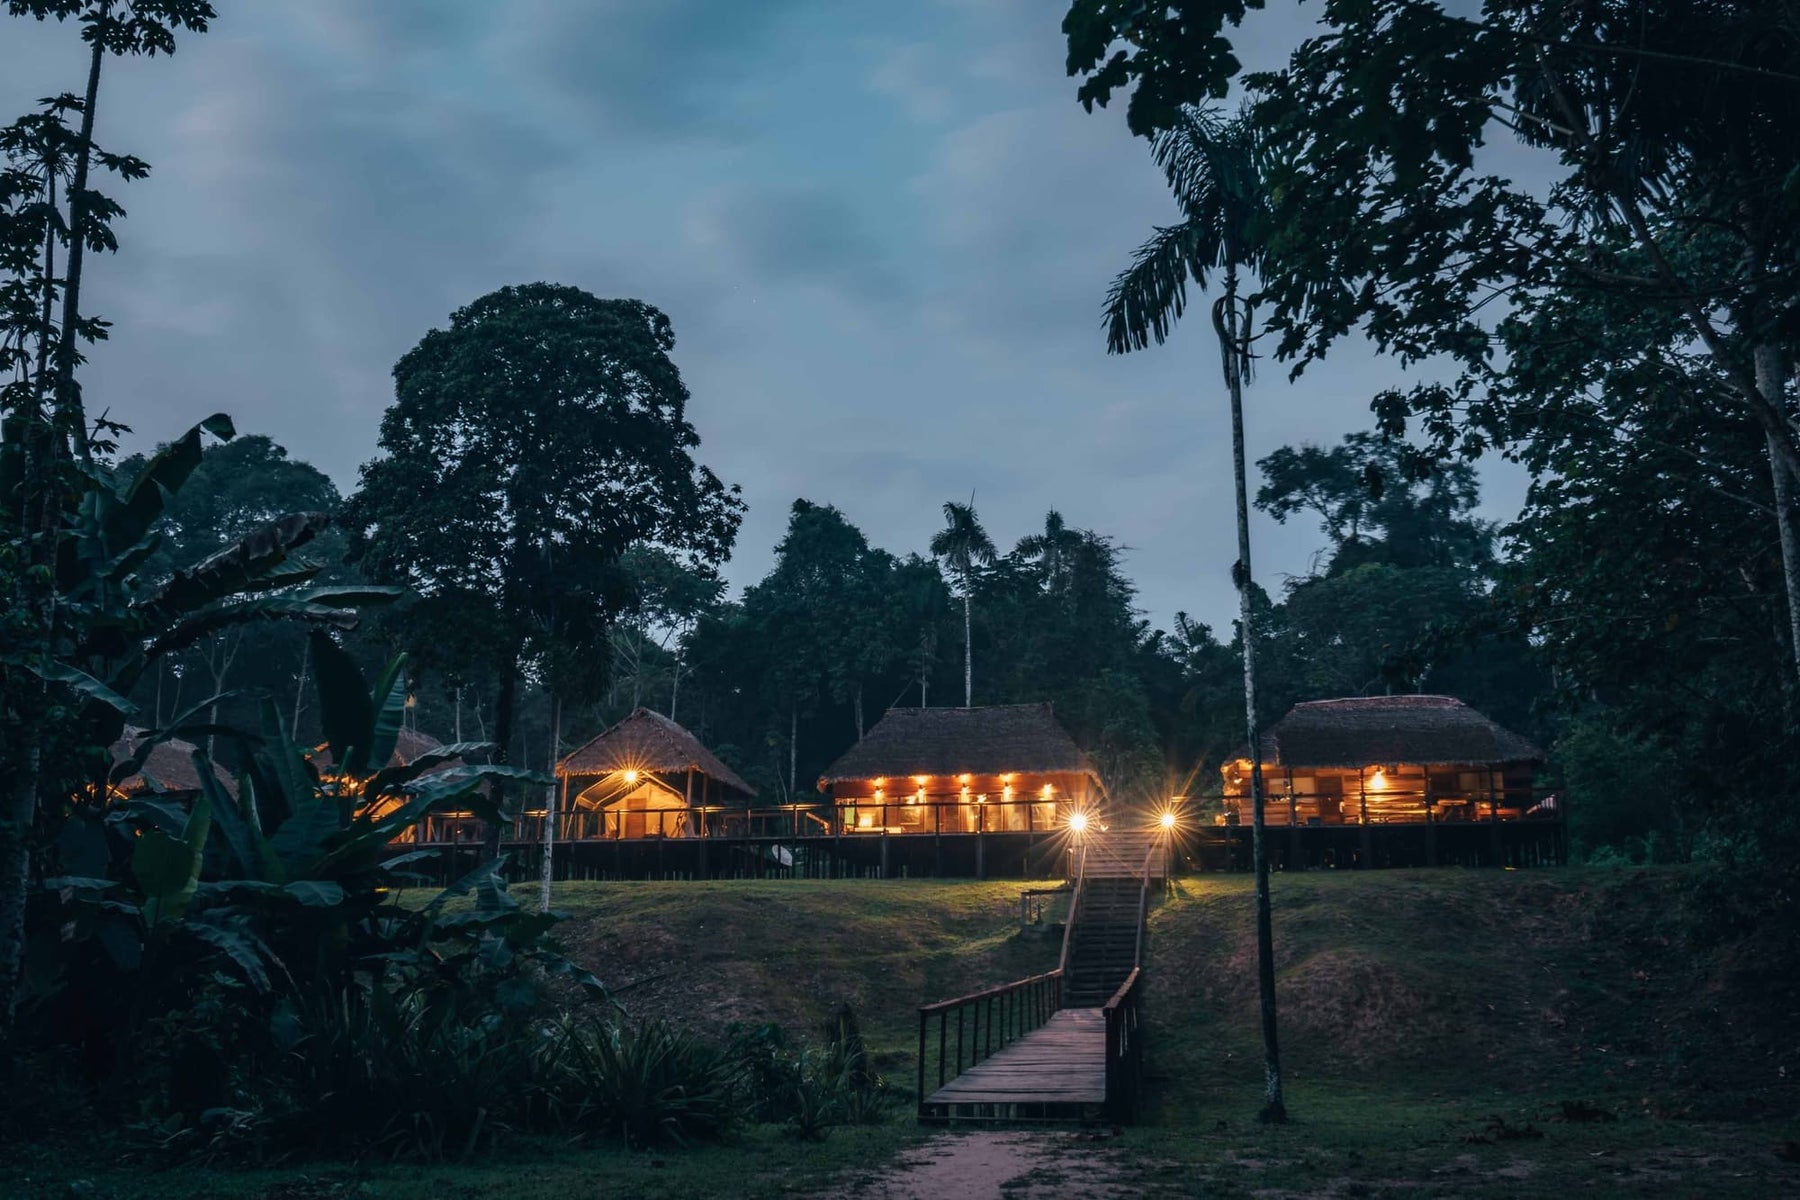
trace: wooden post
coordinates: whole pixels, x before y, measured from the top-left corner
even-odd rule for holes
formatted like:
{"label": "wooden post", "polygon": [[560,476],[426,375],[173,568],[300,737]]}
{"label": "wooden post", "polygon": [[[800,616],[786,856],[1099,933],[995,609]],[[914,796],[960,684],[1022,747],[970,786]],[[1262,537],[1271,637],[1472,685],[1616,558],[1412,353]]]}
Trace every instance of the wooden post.
{"label": "wooden post", "polygon": [[1490,851],[1492,858],[1492,865],[1496,867],[1503,866],[1501,837],[1497,807],[1497,796],[1496,773],[1491,766],[1488,773]]}
{"label": "wooden post", "polygon": [[1359,767],[1359,832],[1362,862],[1362,867],[1368,869],[1373,865],[1372,840],[1368,825],[1367,810],[1366,767]]}
{"label": "wooden post", "polygon": [[1289,818],[1289,858],[1284,867],[1289,870],[1298,869],[1304,865],[1301,861],[1301,833],[1298,825],[1297,802],[1293,785],[1293,774],[1291,768],[1283,767]]}
{"label": "wooden post", "polygon": [[926,1096],[925,1089],[925,1068],[927,1015],[922,1009],[919,1014],[919,1027],[917,1065],[917,1099],[920,1113],[923,1113]]}
{"label": "wooden post", "polygon": [[1434,805],[1434,799],[1428,767],[1422,767],[1425,773],[1424,797],[1426,826],[1425,836],[1426,864],[1429,868],[1438,866]]}

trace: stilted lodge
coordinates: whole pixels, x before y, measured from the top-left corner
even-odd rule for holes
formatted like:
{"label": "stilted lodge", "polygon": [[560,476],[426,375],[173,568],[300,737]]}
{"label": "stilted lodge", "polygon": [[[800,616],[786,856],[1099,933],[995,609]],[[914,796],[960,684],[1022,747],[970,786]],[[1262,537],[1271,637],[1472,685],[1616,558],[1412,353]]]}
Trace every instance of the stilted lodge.
{"label": "stilted lodge", "polygon": [[1106,799],[1103,785],[1091,762],[1056,718],[1049,703],[961,708],[898,708],[889,710],[873,728],[823,773],[818,788],[830,798],[832,831],[842,838],[881,840],[881,873],[897,869],[888,838],[932,838],[930,855],[905,850],[905,869],[919,873],[1027,873],[1051,851],[1061,853],[1070,817],[1095,810]]}
{"label": "stilted lodge", "polygon": [[[1502,864],[1560,860],[1564,852],[1562,812],[1555,797],[1542,795],[1535,785],[1534,770],[1544,757],[1534,744],[1451,696],[1403,695],[1328,699],[1298,704],[1262,736],[1266,825],[1287,827],[1288,836],[1270,841],[1279,866]],[[1243,752],[1224,765],[1223,811],[1218,824],[1247,833],[1251,823],[1250,762]]]}
{"label": "stilted lodge", "polygon": [[555,770],[564,796],[558,834],[560,840],[713,837],[746,831],[755,790],[713,754],[694,735],[668,717],[641,707],[562,759]]}

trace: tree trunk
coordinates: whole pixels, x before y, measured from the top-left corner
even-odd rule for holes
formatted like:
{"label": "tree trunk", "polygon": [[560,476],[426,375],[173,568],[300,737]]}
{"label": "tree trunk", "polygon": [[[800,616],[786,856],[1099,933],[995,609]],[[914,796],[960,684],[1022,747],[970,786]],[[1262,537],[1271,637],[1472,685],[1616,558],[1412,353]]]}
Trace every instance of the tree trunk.
{"label": "tree trunk", "polygon": [[1260,1119],[1277,1123],[1286,1119],[1278,1043],[1270,889],[1265,826],[1265,796],[1256,695],[1252,581],[1242,394],[1242,333],[1239,328],[1236,270],[1228,267],[1222,336],[1231,409],[1238,557],[1234,577],[1239,599],[1247,737],[1250,756],[1258,984],[1265,1058],[1265,1097]]}
{"label": "tree trunk", "polygon": [[553,871],[553,850],[556,834],[559,780],[554,770],[560,753],[560,732],[562,707],[560,699],[553,694],[551,698],[551,732],[549,758],[551,779],[546,791],[546,808],[543,828],[540,897],[541,911],[548,912],[550,908]]}
{"label": "tree trunk", "polygon": [[965,632],[965,707],[972,707],[972,633],[970,584],[965,571],[964,586]]}
{"label": "tree trunk", "polygon": [[[503,668],[496,700],[495,750],[491,755],[491,761],[506,765],[510,760],[510,744],[514,728],[519,651],[515,650],[508,658]],[[499,822],[490,823],[484,838],[483,861],[492,861],[499,856],[503,822],[507,811],[505,803],[507,788],[502,780],[493,780],[491,797],[503,820]]]}
{"label": "tree trunk", "polygon": [[40,723],[31,720],[19,731],[25,736],[23,761],[9,780],[6,809],[0,816],[0,1031],[10,1036],[16,1014],[19,984],[21,979],[30,865],[30,846],[41,760]]}
{"label": "tree trunk", "polygon": [[788,783],[788,800],[793,803],[798,796],[797,783],[797,706],[791,708]]}
{"label": "tree trunk", "polygon": [[[1794,508],[1794,478],[1778,435],[1774,430],[1764,430],[1770,468],[1788,614],[1789,651],[1795,665],[1796,683],[1800,685],[1800,531],[1796,527]],[[1756,381],[1765,400],[1785,416],[1787,408],[1779,348],[1769,345],[1759,345],[1753,351]]]}
{"label": "tree trunk", "polygon": [[864,722],[863,685],[859,682],[855,687],[853,693],[853,709],[858,741],[863,740],[865,728]]}
{"label": "tree trunk", "polygon": [[677,720],[676,713],[680,682],[683,671],[685,652],[685,643],[679,639],[677,643],[676,658],[671,688],[671,698],[669,710],[669,718],[672,722]]}
{"label": "tree trunk", "polygon": [[[56,419],[67,426],[79,457],[85,464],[90,458],[85,418],[74,381],[77,332],[87,216],[86,192],[90,165],[97,95],[104,54],[104,38],[96,37],[93,43],[74,175],[69,194],[70,245],[60,335],[57,342]],[[101,27],[110,19],[110,0],[101,0],[98,12]]]}

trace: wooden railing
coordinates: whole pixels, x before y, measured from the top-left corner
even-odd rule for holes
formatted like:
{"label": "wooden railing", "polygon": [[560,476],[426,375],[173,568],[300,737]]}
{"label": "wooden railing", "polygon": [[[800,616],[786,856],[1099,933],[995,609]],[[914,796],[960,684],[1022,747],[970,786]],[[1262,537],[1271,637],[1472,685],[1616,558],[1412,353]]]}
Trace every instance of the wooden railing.
{"label": "wooden railing", "polygon": [[1108,1120],[1123,1124],[1134,1120],[1142,1078],[1143,1053],[1139,1002],[1143,972],[1141,967],[1135,967],[1104,1007],[1105,1035],[1105,1107]]}
{"label": "wooden railing", "polygon": [[922,1117],[928,1090],[929,1025],[936,1018],[936,1087],[940,1087],[961,1073],[1043,1025],[1061,1006],[1062,971],[1058,969],[962,997],[920,1007],[917,1070],[919,1112]]}

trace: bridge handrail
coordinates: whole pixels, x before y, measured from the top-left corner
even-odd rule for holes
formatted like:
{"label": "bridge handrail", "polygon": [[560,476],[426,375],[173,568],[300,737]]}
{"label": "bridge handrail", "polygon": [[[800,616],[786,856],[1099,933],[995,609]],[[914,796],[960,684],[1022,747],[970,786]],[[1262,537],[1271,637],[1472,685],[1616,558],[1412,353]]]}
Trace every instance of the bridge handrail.
{"label": "bridge handrail", "polygon": [[[917,1063],[917,1107],[920,1118],[926,1116],[927,1085],[928,1029],[932,1018],[937,1018],[937,1087],[941,1087],[964,1071],[965,1033],[969,1067],[991,1056],[1043,1025],[1061,1006],[1062,970],[1058,969],[960,997],[923,1006],[919,1010],[919,1029]],[[951,1064],[949,1033],[951,1013],[955,1014],[954,1068]]]}
{"label": "bridge handrail", "polygon": [[1142,967],[1135,967],[1102,1010],[1105,1024],[1105,1104],[1108,1120],[1125,1124],[1134,1118],[1138,1093],[1141,1085],[1143,1057],[1139,1000],[1143,975]]}
{"label": "bridge handrail", "polygon": [[1087,844],[1084,839],[1077,862],[1074,887],[1065,921],[1065,926],[1058,967],[1058,971],[1066,971],[1071,942],[1071,935],[1077,919],[1086,869]]}

